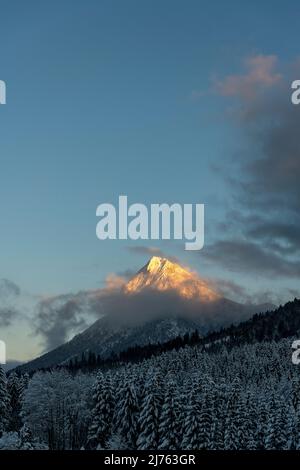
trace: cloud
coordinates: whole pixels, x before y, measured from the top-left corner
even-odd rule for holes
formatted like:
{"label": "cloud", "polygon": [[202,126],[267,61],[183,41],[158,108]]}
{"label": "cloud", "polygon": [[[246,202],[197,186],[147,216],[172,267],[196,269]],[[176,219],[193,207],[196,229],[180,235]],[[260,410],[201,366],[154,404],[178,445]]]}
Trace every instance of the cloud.
{"label": "cloud", "polygon": [[224,299],[218,298],[214,301],[208,302],[202,301],[200,297],[186,298],[182,296],[175,289],[171,289],[164,291],[159,291],[149,287],[137,292],[128,294],[121,290],[103,293],[96,300],[94,306],[95,310],[99,309],[98,313],[106,315],[105,322],[99,326],[103,327],[107,325],[119,328],[144,325],[146,323],[158,319],[179,317],[196,322],[202,332],[206,331],[247,318],[254,312],[253,305],[249,308],[240,304]]}
{"label": "cloud", "polygon": [[68,339],[71,334],[75,334],[83,330],[87,325],[87,315],[89,311],[87,298],[91,294],[88,292],[80,292],[76,294],[69,294],[46,298],[39,302],[36,307],[36,314],[34,320],[34,328],[35,334],[41,335],[43,339],[43,346],[45,351],[50,350],[62,344]]}
{"label": "cloud", "polygon": [[36,304],[33,326],[34,334],[41,335],[44,352],[51,350],[64,343],[76,334],[82,331],[97,319],[106,314],[108,310],[107,305],[110,305],[110,299],[118,296],[126,282],[126,277],[116,274],[109,274],[106,279],[104,288],[82,291],[43,298]]}
{"label": "cloud", "polygon": [[280,278],[284,277],[293,278],[298,278],[300,275],[300,261],[291,261],[279,256],[272,251],[253,242],[239,239],[220,240],[211,245],[207,246],[202,255],[207,259],[216,262],[225,268],[235,272],[242,272],[246,271],[253,274],[262,276],[271,275]]}
{"label": "cloud", "polygon": [[300,248],[300,226],[292,222],[290,223],[272,220],[268,221],[260,219],[257,223],[253,224],[246,230],[246,234],[253,239],[259,240],[267,244],[271,248],[273,252],[283,255],[288,255],[299,254]]}
{"label": "cloud", "polygon": [[121,281],[119,282],[123,282],[128,280],[137,272],[133,269],[127,269],[125,270],[119,271],[114,275],[112,276],[117,276]]}
{"label": "cloud", "polygon": [[260,92],[277,84],[281,81],[282,75],[276,71],[278,63],[278,58],[274,55],[264,55],[260,55],[252,56],[245,59],[244,64],[246,71],[244,74],[229,75],[220,80],[215,79],[213,88],[219,95],[230,97],[239,97],[247,100],[252,99]]}
{"label": "cloud", "polygon": [[20,288],[13,282],[7,279],[1,279],[0,282],[0,327],[7,327],[11,325],[19,316],[20,312],[17,305],[21,292]]}
{"label": "cloud", "polygon": [[17,319],[19,315],[19,311],[16,309],[12,307],[0,307],[0,327],[6,327],[10,326],[13,323],[15,319]]}
{"label": "cloud", "polygon": [[267,210],[277,211],[283,207],[286,213],[292,211],[298,215],[300,191],[299,179],[300,175],[300,141],[298,137],[300,118],[300,108],[291,104],[291,84],[295,77],[300,75],[300,62],[296,63],[287,67],[279,83],[274,77],[269,79],[271,89],[260,94],[250,101],[243,94],[239,94],[240,113],[238,113],[239,123],[239,129],[245,142],[245,147],[241,153],[239,161],[239,178],[235,181],[236,199],[242,202],[245,208],[264,211],[264,217]]}
{"label": "cloud", "polygon": [[300,191],[300,141],[299,137],[300,115],[300,108],[291,103],[291,84],[293,80],[300,77],[300,65],[299,61],[286,65],[281,64],[275,55],[269,56],[260,55],[245,60],[246,74],[232,75],[219,80],[215,87],[216,91],[229,99],[235,97],[237,106],[232,122],[240,133],[244,147],[239,150],[240,156],[233,164],[231,173],[228,178],[228,167],[223,171],[230,186],[234,210],[227,213],[223,228],[223,236],[210,245],[205,247],[200,254],[213,262],[233,271],[258,275],[267,279],[271,276],[278,278],[284,277],[295,281],[300,276],[300,215],[299,211]]}
{"label": "cloud", "polygon": [[232,299],[243,304],[260,305],[260,306],[266,304],[273,305],[274,307],[280,303],[280,299],[275,293],[268,290],[265,290],[257,292],[251,292],[245,287],[231,280],[219,279],[215,279],[211,281],[214,288],[221,295],[227,298]]}
{"label": "cloud", "polygon": [[211,282],[214,289],[216,291],[221,295],[227,298],[232,298],[237,300],[243,303],[246,302],[250,302],[251,299],[245,287],[236,283],[236,282],[230,280],[220,279],[213,279]]}
{"label": "cloud", "polygon": [[7,279],[1,279],[0,282],[0,298],[2,299],[3,297],[8,298],[6,297],[10,297],[12,298],[17,297],[21,294],[21,290],[20,287],[13,282]]}
{"label": "cloud", "polygon": [[299,298],[299,291],[298,291],[294,289],[289,289],[288,291],[290,295],[291,296],[295,298]]}
{"label": "cloud", "polygon": [[123,275],[119,274],[116,274],[112,273],[107,276],[105,281],[106,285],[105,289],[103,291],[107,290],[109,291],[122,288],[125,285],[126,281],[126,276],[125,278],[124,273],[123,271]]}

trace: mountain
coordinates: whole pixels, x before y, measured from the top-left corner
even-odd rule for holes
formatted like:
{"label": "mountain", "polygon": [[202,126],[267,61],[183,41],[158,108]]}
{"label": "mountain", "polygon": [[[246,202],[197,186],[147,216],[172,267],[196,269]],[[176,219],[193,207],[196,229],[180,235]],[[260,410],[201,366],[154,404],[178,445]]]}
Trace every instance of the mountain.
{"label": "mountain", "polygon": [[214,301],[220,298],[220,295],[211,288],[208,283],[200,279],[198,275],[184,268],[178,264],[170,261],[168,259],[154,256],[149,261],[127,284],[124,289],[128,293],[142,292],[141,291],[150,287],[159,291],[176,290],[179,294],[181,296],[188,299],[195,298],[201,299],[204,302],[209,302]]}
{"label": "mountain", "polygon": [[25,372],[48,367],[63,363],[74,357],[81,357],[82,353],[92,351],[104,358],[110,356],[113,351],[117,353],[136,345],[144,345],[167,341],[178,336],[198,329],[202,335],[221,327],[236,324],[248,318],[254,313],[267,310],[266,305],[263,309],[258,306],[237,303],[223,297],[210,286],[208,282],[202,279],[195,273],[165,258],[157,257],[152,257],[147,264],[130,279],[116,295],[118,299],[118,309],[117,314],[106,315],[98,320],[88,328],[66,343],[34,360],[20,366],[18,370]]}

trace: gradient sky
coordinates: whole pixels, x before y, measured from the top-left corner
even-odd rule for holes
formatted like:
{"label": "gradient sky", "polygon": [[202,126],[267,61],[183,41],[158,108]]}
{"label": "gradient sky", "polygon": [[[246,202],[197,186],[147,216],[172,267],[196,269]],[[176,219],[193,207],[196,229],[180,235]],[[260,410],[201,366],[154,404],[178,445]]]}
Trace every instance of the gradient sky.
{"label": "gradient sky", "polygon": [[[233,263],[226,269],[227,259],[218,262],[223,222],[230,223],[229,212],[237,208],[234,184],[227,180],[241,171],[236,164],[243,158],[241,149],[248,145],[230,110],[236,99],[244,98],[243,89],[232,94],[226,88],[229,76],[240,77],[248,87],[251,70],[245,61],[252,57],[276,57],[276,64],[269,67],[276,84],[276,67],[282,69],[295,62],[299,54],[299,21],[293,1],[188,1],[106,1],[100,0],[0,1],[1,22],[0,33],[0,78],[7,83],[7,106],[0,106],[0,181],[1,251],[0,278],[8,279],[21,288],[18,302],[29,314],[36,298],[102,287],[107,274],[137,269],[148,260],[147,249],[135,242],[99,241],[95,235],[97,205],[103,202],[116,203],[120,194],[128,194],[129,201],[147,204],[158,202],[206,203],[206,243],[211,252],[187,253],[179,243],[148,243],[169,255],[177,257],[204,276],[238,284],[246,296],[273,293],[285,300],[298,288],[297,259],[289,257],[288,262],[296,263],[295,271],[285,264],[286,276],[274,280],[271,270],[263,273],[258,283],[258,278],[243,265],[239,271]],[[7,340],[10,358],[29,358],[40,350],[40,339],[22,319],[8,326],[2,325],[0,336]],[[287,260],[274,249],[272,270]],[[248,216],[248,207],[239,209],[240,215]]]}

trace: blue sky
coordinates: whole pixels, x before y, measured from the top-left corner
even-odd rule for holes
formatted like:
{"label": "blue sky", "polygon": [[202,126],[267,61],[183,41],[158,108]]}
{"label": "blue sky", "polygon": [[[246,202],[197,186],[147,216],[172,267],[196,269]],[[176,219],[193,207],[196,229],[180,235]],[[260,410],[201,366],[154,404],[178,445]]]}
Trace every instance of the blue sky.
{"label": "blue sky", "polygon": [[[31,0],[10,2],[1,0],[0,59],[0,78],[7,83],[7,106],[0,106],[0,155],[1,277],[12,280],[28,295],[54,295],[101,287],[107,274],[140,267],[148,257],[135,255],[125,247],[134,246],[134,242],[100,242],[95,235],[97,205],[103,202],[116,202],[119,194],[127,194],[130,202],[197,202],[206,204],[206,235],[208,244],[213,244],[220,235],[219,225],[232,207],[232,189],[225,176],[237,173],[234,162],[245,142],[233,120],[228,119],[229,98],[212,91],[213,80],[244,73],[243,61],[248,57],[276,55],[282,67],[294,61],[299,54],[299,25],[294,2],[268,1],[239,2],[183,1],[61,1],[43,2]],[[177,244],[155,244],[169,255],[176,256],[204,275],[236,281],[235,274],[197,255],[187,253]],[[238,282],[256,291],[256,281],[246,271],[238,274]],[[259,288],[272,289],[270,276],[266,276]],[[289,281],[280,279],[276,285],[285,288]]]}

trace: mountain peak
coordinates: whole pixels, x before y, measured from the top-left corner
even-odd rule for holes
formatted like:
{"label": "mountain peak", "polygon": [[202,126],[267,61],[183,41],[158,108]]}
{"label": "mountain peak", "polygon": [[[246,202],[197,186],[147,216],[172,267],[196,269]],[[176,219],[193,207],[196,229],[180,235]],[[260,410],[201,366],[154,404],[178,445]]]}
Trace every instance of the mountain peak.
{"label": "mountain peak", "polygon": [[159,271],[165,270],[171,267],[180,266],[173,263],[166,258],[155,256],[154,255],[142,269],[147,269],[145,270],[149,272],[152,273]]}
{"label": "mountain peak", "polygon": [[173,262],[166,258],[157,256],[153,256],[148,262],[127,284],[125,288],[125,293],[136,293],[148,288],[160,291],[166,291],[171,290],[175,291],[181,296],[187,298],[192,298],[206,302],[207,301],[213,301],[219,299],[219,294],[213,290],[206,281],[201,279],[197,274],[192,272],[187,269],[183,268],[180,264]]}

